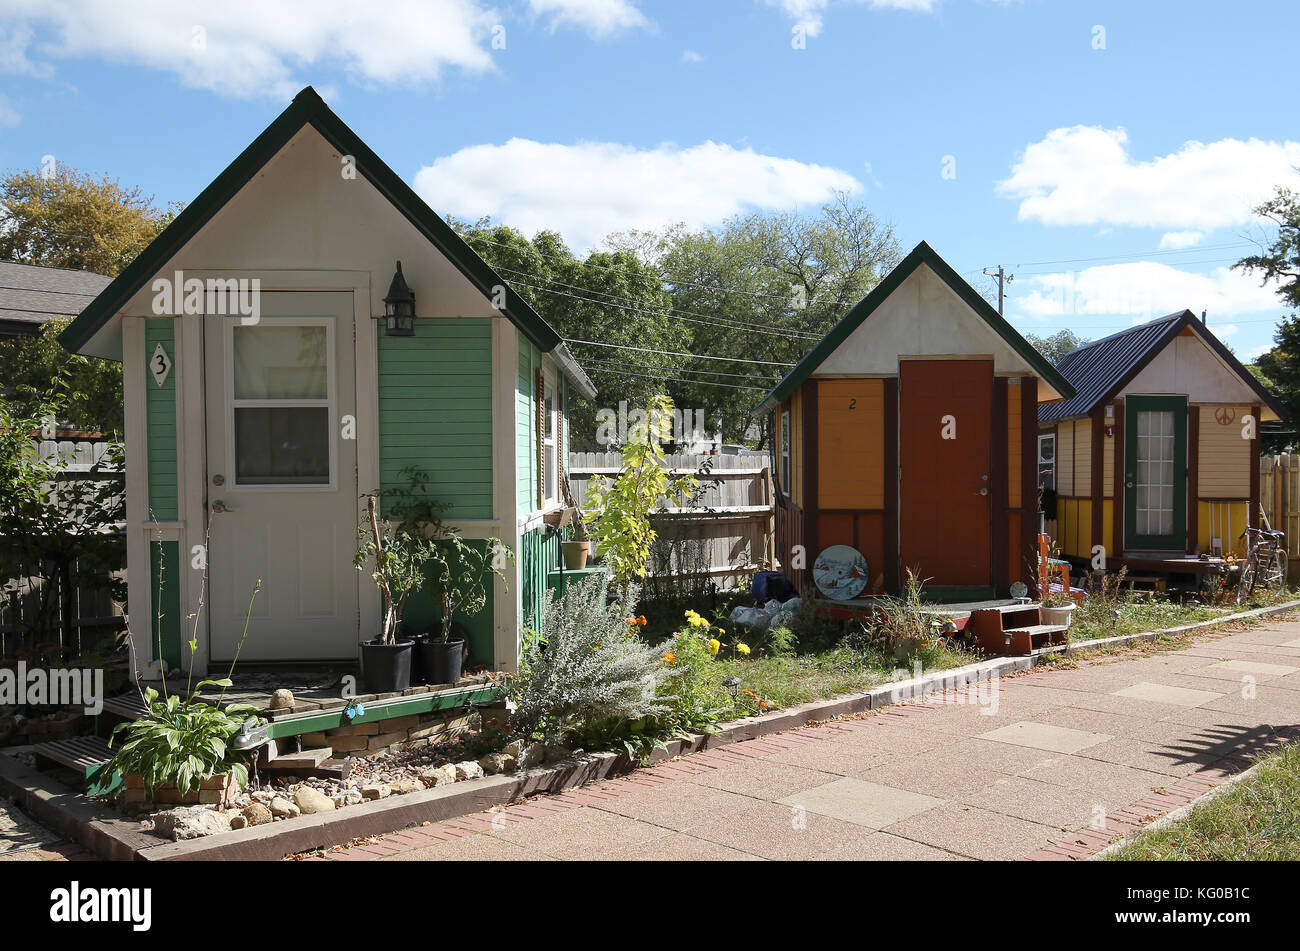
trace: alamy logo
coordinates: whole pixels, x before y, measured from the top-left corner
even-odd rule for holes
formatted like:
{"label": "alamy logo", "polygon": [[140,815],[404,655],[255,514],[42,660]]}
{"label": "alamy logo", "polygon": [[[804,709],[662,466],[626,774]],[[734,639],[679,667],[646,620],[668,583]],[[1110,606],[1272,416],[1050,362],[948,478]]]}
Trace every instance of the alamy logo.
{"label": "alamy logo", "polygon": [[242,324],[251,325],[260,322],[260,279],[234,278],[185,278],[183,271],[177,270],[172,277],[159,277],[152,282],[151,289],[154,293],[152,311],[155,316],[203,315],[216,316],[240,316]]}
{"label": "alamy logo", "polygon": [[151,927],[151,913],[152,893],[150,888],[111,888],[81,887],[79,882],[73,881],[68,888],[56,888],[51,893],[50,921],[57,923],[112,923],[129,922],[135,932],[149,931]]}
{"label": "alamy logo", "polygon": [[28,668],[25,661],[19,661],[15,669],[0,669],[0,706],[17,705],[36,705],[81,706],[87,716],[96,716],[102,712],[104,692],[104,669],[58,669]]}

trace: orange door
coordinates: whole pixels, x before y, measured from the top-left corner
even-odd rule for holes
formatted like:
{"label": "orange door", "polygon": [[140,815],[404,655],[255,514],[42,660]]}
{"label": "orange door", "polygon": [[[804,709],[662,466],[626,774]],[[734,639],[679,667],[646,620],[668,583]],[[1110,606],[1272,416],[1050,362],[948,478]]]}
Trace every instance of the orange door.
{"label": "orange door", "polygon": [[900,363],[900,551],[904,580],[909,567],[932,585],[991,585],[991,506],[994,487],[991,482],[991,428],[993,372],[992,362],[972,360],[939,361],[905,360]]}

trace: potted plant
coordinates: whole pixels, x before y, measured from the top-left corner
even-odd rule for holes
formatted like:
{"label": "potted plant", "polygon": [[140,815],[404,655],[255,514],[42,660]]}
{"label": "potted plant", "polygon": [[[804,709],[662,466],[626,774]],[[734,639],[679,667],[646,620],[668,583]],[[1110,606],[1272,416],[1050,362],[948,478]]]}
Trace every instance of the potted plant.
{"label": "potted plant", "polygon": [[579,514],[574,518],[571,538],[560,541],[565,569],[569,571],[577,571],[585,569],[591,553],[591,542],[587,534],[584,522]]}
{"label": "potted plant", "polygon": [[1063,626],[1068,628],[1077,605],[1066,591],[1048,591],[1039,601],[1040,617],[1043,624]]}
{"label": "potted plant", "polygon": [[432,567],[429,579],[440,597],[442,616],[436,628],[417,640],[421,668],[428,681],[435,684],[455,684],[461,676],[465,642],[463,637],[452,639],[453,618],[458,612],[471,616],[480,613],[487,604],[487,583],[492,576],[507,580],[501,567],[514,556],[497,538],[487,538],[481,549],[465,541],[458,533],[451,532],[433,542],[429,560]]}
{"label": "potted plant", "polygon": [[367,518],[358,529],[360,543],[353,563],[362,571],[373,561],[372,577],[383,595],[383,612],[379,636],[361,644],[362,681],[365,692],[384,693],[406,690],[410,685],[413,640],[398,639],[397,635],[410,594],[425,583],[424,568],[437,551],[437,541],[426,537],[410,526],[379,525],[377,499],[371,494],[367,499]]}

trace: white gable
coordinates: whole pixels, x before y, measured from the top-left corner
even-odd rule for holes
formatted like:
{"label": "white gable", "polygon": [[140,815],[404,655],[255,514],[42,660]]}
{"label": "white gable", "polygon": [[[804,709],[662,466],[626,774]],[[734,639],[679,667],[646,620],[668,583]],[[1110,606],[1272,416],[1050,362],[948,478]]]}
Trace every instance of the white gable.
{"label": "white gable", "polygon": [[[1238,406],[1260,403],[1259,395],[1195,333],[1183,333],[1176,337],[1147,364],[1119,395],[1187,394],[1190,404],[1228,404]],[[1276,419],[1277,415],[1265,406],[1260,414],[1264,420]]]}
{"label": "white gable", "polygon": [[[900,359],[912,357],[945,358],[980,356],[993,359],[995,374],[1009,376],[1039,376],[1038,372],[943,281],[923,262],[814,370],[813,377],[896,376]],[[1040,382],[1039,401],[1060,398],[1045,380]]]}

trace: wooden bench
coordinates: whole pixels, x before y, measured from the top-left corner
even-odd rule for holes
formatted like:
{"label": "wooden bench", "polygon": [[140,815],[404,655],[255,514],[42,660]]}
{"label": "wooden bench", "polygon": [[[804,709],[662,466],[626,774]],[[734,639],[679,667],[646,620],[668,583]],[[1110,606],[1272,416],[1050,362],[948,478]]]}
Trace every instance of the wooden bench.
{"label": "wooden bench", "polygon": [[69,769],[78,774],[89,795],[105,795],[120,787],[121,779],[116,772],[107,768],[114,755],[106,740],[96,736],[65,739],[38,744],[31,748],[38,768],[51,765]]}

